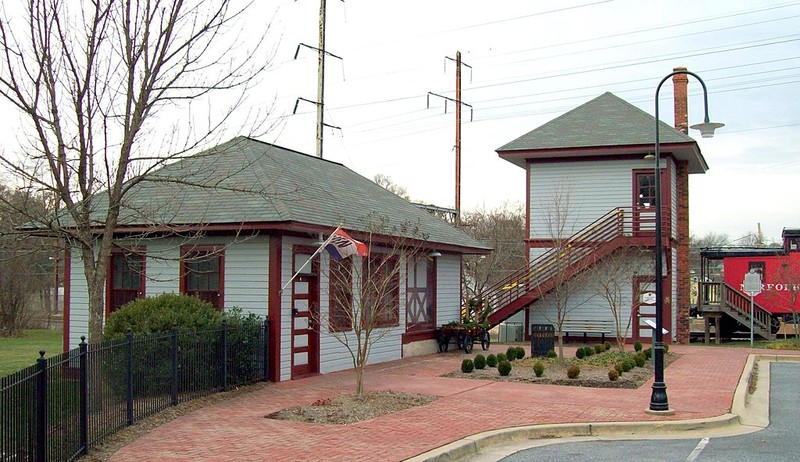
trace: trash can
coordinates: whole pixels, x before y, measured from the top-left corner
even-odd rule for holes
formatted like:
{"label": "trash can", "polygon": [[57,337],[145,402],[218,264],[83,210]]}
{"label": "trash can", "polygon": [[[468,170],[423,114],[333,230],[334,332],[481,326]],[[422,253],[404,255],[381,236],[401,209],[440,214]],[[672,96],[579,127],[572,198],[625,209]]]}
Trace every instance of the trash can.
{"label": "trash can", "polygon": [[531,356],[545,356],[550,350],[554,350],[554,333],[555,331],[553,325],[549,324],[532,324],[530,329],[531,339]]}

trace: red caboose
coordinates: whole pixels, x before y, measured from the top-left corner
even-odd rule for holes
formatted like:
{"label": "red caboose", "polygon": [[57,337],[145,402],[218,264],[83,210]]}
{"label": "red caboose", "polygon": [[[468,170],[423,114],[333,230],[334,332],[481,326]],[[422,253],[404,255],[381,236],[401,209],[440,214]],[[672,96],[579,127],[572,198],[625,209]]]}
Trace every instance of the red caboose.
{"label": "red caboose", "polygon": [[[749,332],[752,317],[755,334],[765,338],[772,338],[777,331],[782,320],[800,312],[800,228],[786,229],[782,233],[783,245],[779,247],[763,248],[749,248],[745,247],[702,249],[701,254],[701,273],[698,286],[699,290],[698,310],[707,322],[718,327],[721,338],[729,338],[737,331]],[[744,276],[751,271],[761,274],[762,287],[761,293],[755,296],[752,312],[750,306],[750,297],[744,293],[743,286]]]}

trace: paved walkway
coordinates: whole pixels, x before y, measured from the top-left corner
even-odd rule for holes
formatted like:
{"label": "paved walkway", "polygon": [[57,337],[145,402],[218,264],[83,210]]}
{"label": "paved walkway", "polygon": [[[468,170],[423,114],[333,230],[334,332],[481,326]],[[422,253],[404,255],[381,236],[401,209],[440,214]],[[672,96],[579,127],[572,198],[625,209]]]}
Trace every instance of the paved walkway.
{"label": "paved walkway", "polygon": [[[188,414],[158,428],[118,451],[111,460],[116,462],[150,460],[256,461],[261,460],[290,461],[396,461],[403,460],[479,432],[524,425],[593,422],[626,422],[697,419],[724,415],[730,411],[735,390],[751,349],[695,346],[672,346],[670,350],[683,355],[666,369],[665,378],[672,417],[647,415],[652,381],[637,389],[601,389],[561,386],[520,384],[466,379],[442,378],[441,374],[459,369],[464,353],[454,352],[410,358],[369,367],[365,376],[366,390],[388,390],[431,394],[441,397],[433,403],[347,426],[314,424],[266,419],[265,415],[292,405],[309,404],[316,400],[350,392],[354,386],[353,371],[345,371],[299,380],[272,384],[262,389]],[[504,346],[492,346],[491,353],[505,351]]]}

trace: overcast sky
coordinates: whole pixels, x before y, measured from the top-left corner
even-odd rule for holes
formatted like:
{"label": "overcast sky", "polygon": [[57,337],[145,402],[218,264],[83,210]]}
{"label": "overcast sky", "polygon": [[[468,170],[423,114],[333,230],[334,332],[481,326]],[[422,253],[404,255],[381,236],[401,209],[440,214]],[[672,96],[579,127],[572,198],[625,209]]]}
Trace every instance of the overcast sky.
{"label": "overcast sky", "polygon": [[[326,62],[325,122],[342,128],[325,130],[324,158],[343,163],[367,178],[381,172],[407,188],[413,200],[454,207],[454,106],[434,97],[426,107],[428,91],[454,98],[456,65],[445,59],[461,51],[464,64],[462,100],[472,106],[472,122],[469,108],[465,108],[462,130],[462,209],[493,208],[509,201],[524,202],[525,184],[523,170],[499,159],[494,149],[609,90],[653,115],[657,82],[679,65],[699,74],[708,86],[711,119],[727,124],[713,139],[696,138],[711,169],[704,175],[691,175],[691,233],[701,236],[711,231],[737,237],[756,230],[760,222],[766,238],[778,240],[783,227],[800,227],[800,30],[800,2],[752,1],[637,1],[520,1],[410,0],[404,1],[328,0],[326,49],[343,60],[329,57]],[[274,115],[282,124],[263,139],[314,155],[315,106],[301,102],[296,115],[292,115],[297,96],[316,100],[316,53],[303,48],[293,60],[298,42],[317,47],[318,0],[301,0],[259,4],[263,19],[272,17],[272,37],[280,37],[272,68],[263,86],[265,99],[275,96]],[[702,122],[702,92],[699,84],[690,78],[689,124]],[[672,124],[672,86],[666,83],[660,94],[661,119]]]}
{"label": "overcast sky", "polygon": [[[407,189],[412,200],[454,207],[454,105],[439,98],[426,99],[428,92],[455,97],[455,64],[448,60],[461,50],[464,66],[462,100],[473,108],[465,107],[462,131],[462,210],[491,209],[508,202],[524,203],[525,183],[524,170],[498,158],[495,149],[609,90],[653,115],[655,86],[678,65],[702,76],[708,87],[711,119],[727,124],[710,140],[693,133],[711,170],[690,178],[691,232],[699,237],[711,232],[727,234],[733,239],[757,230],[759,222],[768,240],[779,240],[782,228],[800,226],[800,2],[712,0],[576,0],[554,1],[506,0],[493,2],[470,0],[327,0],[327,51],[343,59],[326,58],[325,122],[341,129],[325,129],[324,158],[341,163],[370,179],[380,172]],[[252,108],[269,108],[276,128],[261,136],[262,140],[315,155],[315,105],[301,101],[293,115],[297,98],[317,99],[317,54],[302,46],[294,60],[299,42],[317,47],[320,0],[257,0],[242,26],[242,35],[257,37],[269,26],[269,45],[275,51],[268,71],[246,101]],[[703,121],[701,85],[689,79],[689,124]],[[12,107],[4,105],[3,148],[17,150]],[[661,119],[672,125],[672,86],[668,83],[661,89]],[[159,116],[173,118],[164,127],[186,116],[165,111]],[[7,14],[16,14],[15,2],[4,5]]]}

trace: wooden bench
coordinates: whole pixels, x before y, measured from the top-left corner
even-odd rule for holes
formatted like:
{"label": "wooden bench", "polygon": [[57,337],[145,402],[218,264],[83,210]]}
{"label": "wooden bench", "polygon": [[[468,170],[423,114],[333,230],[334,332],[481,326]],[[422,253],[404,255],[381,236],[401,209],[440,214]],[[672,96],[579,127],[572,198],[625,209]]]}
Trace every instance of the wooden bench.
{"label": "wooden bench", "polygon": [[601,342],[606,342],[606,334],[610,335],[615,332],[615,324],[613,320],[585,320],[565,319],[562,323],[562,331],[565,336],[565,340],[568,344],[570,333],[582,333],[583,337],[583,343],[587,343],[588,334],[601,334]]}

